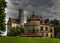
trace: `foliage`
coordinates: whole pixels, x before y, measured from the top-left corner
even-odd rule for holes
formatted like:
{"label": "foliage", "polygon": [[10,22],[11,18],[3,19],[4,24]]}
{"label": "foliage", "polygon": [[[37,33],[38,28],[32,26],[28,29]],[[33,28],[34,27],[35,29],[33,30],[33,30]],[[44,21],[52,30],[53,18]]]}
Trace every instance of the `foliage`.
{"label": "foliage", "polygon": [[[57,35],[60,34],[60,24],[59,25],[55,25],[55,36],[57,37],[57,36],[60,36],[60,35]],[[59,37],[60,38],[60,37]]]}
{"label": "foliage", "polygon": [[52,22],[51,23],[55,25],[59,25],[59,20],[55,19],[50,21]]}
{"label": "foliage", "polygon": [[46,18],[45,23],[49,23],[49,19],[47,19]]}
{"label": "foliage", "polygon": [[[5,12],[6,4],[5,0],[0,0],[0,29],[1,31],[5,31],[5,27],[6,29],[5,24]],[[0,34],[1,34],[1,33],[0,32]]]}
{"label": "foliage", "polygon": [[8,36],[15,36],[19,35],[24,32],[24,29],[21,27],[13,27],[8,34]]}
{"label": "foliage", "polygon": [[60,25],[59,20],[55,19],[50,21],[52,22],[50,23],[54,24],[55,36],[55,37],[59,36],[57,35],[60,34]]}

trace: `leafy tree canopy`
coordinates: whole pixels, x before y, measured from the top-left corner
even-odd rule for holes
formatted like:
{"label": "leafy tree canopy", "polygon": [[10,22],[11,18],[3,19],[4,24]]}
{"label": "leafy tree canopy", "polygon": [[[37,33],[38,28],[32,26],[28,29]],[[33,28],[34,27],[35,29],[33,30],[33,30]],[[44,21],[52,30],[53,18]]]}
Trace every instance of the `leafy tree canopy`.
{"label": "leafy tree canopy", "polygon": [[7,7],[6,4],[5,0],[0,0],[0,31],[5,31],[6,27],[4,26],[6,26],[5,23],[5,8]]}
{"label": "leafy tree canopy", "polygon": [[8,34],[8,36],[14,36],[21,35],[21,33],[24,33],[24,28],[20,27],[16,26],[18,27],[13,27]]}

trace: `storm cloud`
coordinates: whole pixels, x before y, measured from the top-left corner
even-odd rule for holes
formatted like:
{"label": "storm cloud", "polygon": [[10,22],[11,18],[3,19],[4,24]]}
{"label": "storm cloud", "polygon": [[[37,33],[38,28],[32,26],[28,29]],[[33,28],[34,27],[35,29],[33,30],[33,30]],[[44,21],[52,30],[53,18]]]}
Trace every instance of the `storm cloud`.
{"label": "storm cloud", "polygon": [[10,17],[14,18],[18,18],[18,12],[19,14],[18,10],[21,8],[24,8],[24,12],[25,18],[26,20],[26,16],[28,16],[32,15],[32,11],[33,12],[37,15],[42,16],[45,18],[53,19],[57,18],[55,19],[60,19],[60,0],[6,0],[7,2],[6,15],[6,19]]}

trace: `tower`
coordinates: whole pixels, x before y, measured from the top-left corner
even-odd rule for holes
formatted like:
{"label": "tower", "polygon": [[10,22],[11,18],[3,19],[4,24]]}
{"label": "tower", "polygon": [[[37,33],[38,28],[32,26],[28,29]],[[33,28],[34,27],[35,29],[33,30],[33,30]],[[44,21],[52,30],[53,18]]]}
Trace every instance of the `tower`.
{"label": "tower", "polygon": [[19,14],[18,18],[19,22],[20,25],[24,25],[24,10],[23,9],[19,9]]}

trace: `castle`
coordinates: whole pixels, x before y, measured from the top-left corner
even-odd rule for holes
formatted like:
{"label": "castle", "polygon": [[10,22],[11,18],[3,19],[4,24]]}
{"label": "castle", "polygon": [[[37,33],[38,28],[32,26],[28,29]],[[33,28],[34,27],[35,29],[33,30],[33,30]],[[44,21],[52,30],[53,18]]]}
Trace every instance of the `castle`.
{"label": "castle", "polygon": [[[9,18],[7,25],[8,23],[8,29],[9,27],[8,32],[9,32],[12,27],[15,27],[20,26],[18,27],[23,26],[24,28],[24,33],[20,36],[32,36],[35,37],[33,36],[42,37],[54,37],[54,27],[48,20],[41,17],[40,15],[40,17],[36,16],[33,12],[32,16],[29,17],[28,15],[27,19],[27,23],[24,23],[24,12],[23,14],[24,10],[23,9],[19,9],[19,14],[18,19]],[[47,23],[47,21],[48,21],[48,22]]]}

